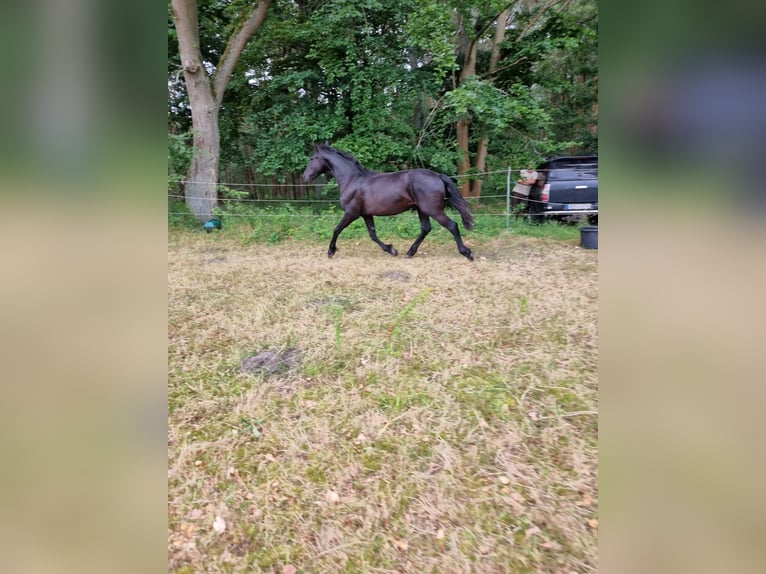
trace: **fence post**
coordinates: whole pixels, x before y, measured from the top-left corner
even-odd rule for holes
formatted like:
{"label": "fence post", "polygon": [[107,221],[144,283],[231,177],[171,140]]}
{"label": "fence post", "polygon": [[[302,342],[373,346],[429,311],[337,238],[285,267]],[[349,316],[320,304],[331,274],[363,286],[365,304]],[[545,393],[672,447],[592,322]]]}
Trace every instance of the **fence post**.
{"label": "fence post", "polygon": [[510,227],[509,226],[510,216],[510,194],[511,168],[510,164],[508,167],[506,187],[506,228]]}

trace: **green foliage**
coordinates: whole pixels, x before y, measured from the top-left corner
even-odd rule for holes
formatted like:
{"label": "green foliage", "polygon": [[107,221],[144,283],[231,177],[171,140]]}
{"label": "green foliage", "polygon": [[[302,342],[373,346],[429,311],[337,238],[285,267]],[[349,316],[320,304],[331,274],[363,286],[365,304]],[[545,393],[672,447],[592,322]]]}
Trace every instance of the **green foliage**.
{"label": "green foliage", "polygon": [[512,125],[526,124],[529,129],[546,129],[551,120],[546,109],[533,97],[525,86],[515,84],[506,92],[494,86],[491,82],[474,77],[469,79],[460,86],[446,94],[445,105],[448,120],[455,121],[462,117],[467,117],[474,123],[483,126],[483,135],[500,133]]}
{"label": "green foliage", "polygon": [[[597,4],[592,0],[578,0],[546,9],[519,3],[512,12],[495,75],[488,75],[489,47],[494,30],[493,20],[508,3],[491,0],[344,0],[328,2],[298,2],[275,0],[261,29],[248,43],[225,94],[220,112],[221,160],[238,183],[268,176],[282,182],[304,170],[313,142],[326,140],[354,154],[365,166],[384,171],[423,166],[453,175],[460,155],[456,146],[455,122],[462,117],[470,121],[471,135],[470,150],[473,154],[480,138],[489,138],[487,170],[500,169],[509,163],[516,169],[534,164],[545,157],[562,151],[589,152],[597,150]],[[169,26],[168,57],[170,123],[181,136],[169,136],[169,175],[184,174],[190,151],[182,142],[188,139],[188,108],[179,78],[179,64],[174,32]],[[225,40],[251,4],[243,1],[209,0],[200,4],[200,44],[206,61],[216,64],[225,47]],[[459,17],[469,24],[468,34],[483,29],[475,76],[459,85],[457,81],[466,46],[458,32]],[[487,178],[484,189],[495,185]]]}
{"label": "green foliage", "polygon": [[177,199],[172,199],[168,204],[168,224],[169,228],[178,230],[185,229],[200,229],[200,223],[198,218],[192,214],[183,200]]}
{"label": "green foliage", "polygon": [[247,201],[249,195],[248,191],[236,190],[224,185],[218,185],[217,189],[220,206],[213,209],[213,214],[219,218],[223,219],[228,216],[240,218],[249,218],[253,216],[253,211],[250,205]]}
{"label": "green foliage", "polygon": [[435,80],[441,82],[447,74],[458,69],[452,38],[454,31],[453,15],[448,11],[444,9],[444,5],[438,2],[417,2],[413,11],[409,15],[403,30],[403,34],[409,41],[412,48],[422,55],[422,66],[432,69]]}
{"label": "green foliage", "polygon": [[168,178],[171,185],[184,178],[189,167],[193,153],[193,147],[188,143],[192,135],[189,132],[181,134],[168,133]]}
{"label": "green foliage", "polygon": [[593,153],[597,151],[597,137],[595,128],[597,124],[598,78],[598,5],[591,0],[575,0],[564,10],[551,10],[519,41],[518,36],[536,16],[533,12],[520,14],[518,27],[509,31],[502,48],[502,58],[512,64],[501,68],[496,79],[498,86],[506,89],[513,85],[529,86],[530,93],[549,110],[550,123],[546,130],[552,143],[541,147],[546,155],[564,150],[576,153]]}

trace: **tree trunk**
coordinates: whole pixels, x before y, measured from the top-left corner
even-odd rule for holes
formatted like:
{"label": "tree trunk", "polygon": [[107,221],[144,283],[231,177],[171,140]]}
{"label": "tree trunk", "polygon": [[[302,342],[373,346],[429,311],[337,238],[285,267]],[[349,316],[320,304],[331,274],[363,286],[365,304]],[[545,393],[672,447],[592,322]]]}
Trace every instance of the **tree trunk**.
{"label": "tree trunk", "polygon": [[[477,173],[481,173],[485,171],[486,167],[486,160],[488,149],[489,138],[486,135],[481,137],[480,141],[478,143],[475,164],[475,169]],[[483,179],[479,178],[472,182],[470,194],[470,197],[480,198],[483,184]]]}
{"label": "tree trunk", "polygon": [[[470,168],[469,137],[469,132],[470,120],[467,118],[461,118],[457,123],[456,127],[458,143],[458,149],[461,153],[461,157],[458,162],[458,176],[463,176],[467,174]],[[460,78],[460,84],[470,77],[476,75],[476,60],[478,45],[478,38],[469,38],[467,47],[464,64],[461,71]],[[471,183],[468,177],[464,177],[461,187],[461,194],[465,197],[471,197]]]}
{"label": "tree trunk", "polygon": [[187,177],[186,196],[186,204],[194,215],[204,222],[212,218],[212,209],[217,205],[217,186],[219,170],[220,140],[218,122],[218,107],[213,98],[206,71],[200,62],[196,68],[184,62],[184,71],[192,115],[194,153]]}
{"label": "tree trunk", "polygon": [[217,185],[219,173],[220,141],[218,118],[224,91],[230,79],[237,61],[248,40],[260,26],[265,18],[271,0],[262,0],[256,3],[250,12],[244,17],[231,36],[214,74],[210,77],[203,63],[199,38],[197,0],[172,0],[173,17],[177,33],[181,60],[192,116],[194,152],[186,182],[186,203],[192,213],[203,222],[210,219],[217,200]]}
{"label": "tree trunk", "polygon": [[[507,21],[511,12],[508,7],[498,16],[489,64],[488,76],[491,78],[495,72],[499,58],[499,53],[500,45],[504,40]],[[488,152],[489,137],[483,135],[478,143],[475,166],[477,172],[484,172],[486,168],[486,159]],[[483,179],[478,179],[471,183],[470,197],[480,197],[483,184]]]}

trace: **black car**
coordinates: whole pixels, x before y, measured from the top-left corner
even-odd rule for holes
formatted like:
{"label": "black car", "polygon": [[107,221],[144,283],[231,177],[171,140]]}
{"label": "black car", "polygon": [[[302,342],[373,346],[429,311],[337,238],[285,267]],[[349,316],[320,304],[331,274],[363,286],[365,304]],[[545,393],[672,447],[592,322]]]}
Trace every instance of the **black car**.
{"label": "black car", "polygon": [[537,167],[538,177],[536,184],[530,189],[528,212],[532,221],[538,222],[547,217],[563,220],[578,220],[587,216],[589,223],[596,224],[598,217],[598,155],[565,156],[548,159]]}

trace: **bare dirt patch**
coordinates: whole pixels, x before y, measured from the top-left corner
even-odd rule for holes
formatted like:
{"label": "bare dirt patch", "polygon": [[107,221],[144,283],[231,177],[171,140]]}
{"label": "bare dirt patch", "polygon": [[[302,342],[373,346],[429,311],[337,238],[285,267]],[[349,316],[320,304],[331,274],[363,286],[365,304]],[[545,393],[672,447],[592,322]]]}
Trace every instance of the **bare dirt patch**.
{"label": "bare dirt patch", "polygon": [[[477,258],[473,263],[460,256],[451,245],[432,245],[412,259],[390,257],[368,241],[345,241],[335,258],[328,261],[324,244],[303,243],[242,247],[233,237],[192,234],[172,238],[169,258],[169,572],[282,571],[292,565],[300,572],[594,572],[597,568],[597,252],[547,240],[505,238],[472,244]],[[283,372],[242,374],[240,364],[257,349],[300,349],[300,362]],[[214,252],[215,265],[205,264]]]}
{"label": "bare dirt patch", "polygon": [[246,357],[241,363],[240,368],[241,372],[254,374],[258,373],[273,374],[283,372],[294,367],[299,363],[300,357],[300,351],[297,349],[286,349],[281,351],[277,350],[268,350]]}

